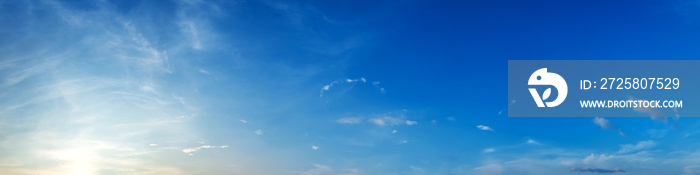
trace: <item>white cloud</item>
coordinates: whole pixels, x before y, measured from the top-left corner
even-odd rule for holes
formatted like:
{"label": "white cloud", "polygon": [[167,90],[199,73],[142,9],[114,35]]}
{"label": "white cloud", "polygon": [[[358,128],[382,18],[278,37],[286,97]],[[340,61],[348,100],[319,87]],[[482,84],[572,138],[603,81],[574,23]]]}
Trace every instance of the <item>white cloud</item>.
{"label": "white cloud", "polygon": [[488,149],[484,149],[483,152],[484,153],[489,153],[497,151],[493,148],[486,148]]}
{"label": "white cloud", "polygon": [[407,120],[405,115],[406,111],[404,110],[400,112],[393,112],[381,114],[376,114],[375,117],[368,120],[369,122],[379,126],[392,125],[390,126],[399,125],[417,125],[418,123],[417,121]]}
{"label": "white cloud", "polygon": [[540,143],[532,139],[528,139],[526,143],[528,144],[532,144],[539,145]]}
{"label": "white cloud", "polygon": [[347,118],[343,118],[336,120],[337,123],[346,124],[358,124],[362,122],[362,118],[358,117],[345,117]]}
{"label": "white cloud", "polygon": [[404,119],[395,117],[387,116],[383,117],[382,117],[370,119],[370,122],[380,126],[389,125],[399,125],[406,124],[410,123],[413,124],[413,122],[405,121]]}
{"label": "white cloud", "polygon": [[414,125],[419,124],[417,123],[419,122],[415,121],[406,120],[405,124],[406,122],[406,125]]}
{"label": "white cloud", "polygon": [[187,154],[191,156],[193,155],[193,152],[199,151],[201,149],[210,149],[221,148],[225,148],[229,147],[227,145],[221,146],[217,146],[205,145],[203,146],[191,148],[187,148],[182,150],[185,154]]}
{"label": "white cloud", "polygon": [[[365,83],[368,81],[363,77],[359,77],[361,78],[352,79],[346,78],[343,80],[337,80],[323,86],[322,86],[320,94],[320,97],[323,97],[325,91],[328,91],[333,87],[339,84],[348,83],[353,83],[346,88],[349,89],[353,87],[354,83],[360,83],[358,82]],[[380,88],[380,92],[384,92],[384,88]],[[376,87],[377,87],[375,83],[372,84]]]}
{"label": "white cloud", "polygon": [[312,149],[314,150],[318,150],[320,148],[318,146],[312,145]]}
{"label": "white cloud", "polygon": [[380,126],[384,126],[386,122],[385,121],[384,119],[378,118],[373,118],[375,119],[370,119],[371,122],[375,124]]}
{"label": "white cloud", "polygon": [[617,129],[617,127],[610,123],[609,120],[603,118],[597,117],[596,116],[593,120],[594,123],[602,127],[602,128],[609,129]]}
{"label": "white cloud", "polygon": [[646,140],[648,141],[641,141],[636,144],[632,145],[633,144],[625,144],[620,146],[620,151],[619,149],[618,153],[628,153],[643,150],[651,148],[655,146],[656,146],[656,144],[655,142],[651,140]]}
{"label": "white cloud", "polygon": [[481,130],[490,131],[494,131],[491,127],[483,125],[477,125],[476,127]]}
{"label": "white cloud", "polygon": [[627,136],[627,134],[622,131],[622,130],[618,128],[614,125],[608,120],[600,117],[595,117],[593,120],[594,123],[600,126],[605,129],[618,131],[620,135],[625,136]]}
{"label": "white cloud", "polygon": [[447,117],[446,119],[450,121],[455,121],[456,120],[455,117]]}
{"label": "white cloud", "polygon": [[385,89],[383,89],[385,88],[378,86],[382,83],[378,81],[374,81],[372,84],[374,87],[378,89],[381,93],[385,93]]}
{"label": "white cloud", "polygon": [[393,133],[397,133],[397,130],[393,130],[392,133],[393,135]]}
{"label": "white cloud", "polygon": [[149,146],[156,147],[154,146],[158,146],[158,144],[149,144]]}
{"label": "white cloud", "polygon": [[334,84],[332,83],[328,85],[324,85],[322,88],[322,90],[326,91],[330,89],[330,87]]}
{"label": "white cloud", "polygon": [[259,129],[255,131],[255,134],[260,135],[264,134],[262,133],[264,132],[260,129]]}

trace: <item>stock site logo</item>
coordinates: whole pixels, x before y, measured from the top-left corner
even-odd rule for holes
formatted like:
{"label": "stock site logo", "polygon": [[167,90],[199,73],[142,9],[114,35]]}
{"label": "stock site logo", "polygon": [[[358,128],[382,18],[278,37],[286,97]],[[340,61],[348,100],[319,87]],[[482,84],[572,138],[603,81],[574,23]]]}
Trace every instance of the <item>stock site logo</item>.
{"label": "stock site logo", "polygon": [[530,77],[528,81],[528,85],[546,85],[553,86],[557,91],[557,98],[552,101],[544,102],[546,100],[550,97],[551,93],[551,88],[547,88],[542,94],[541,97],[535,88],[528,88],[538,107],[554,107],[560,105],[564,101],[566,97],[568,92],[568,88],[564,78],[559,75],[555,73],[547,72],[547,68],[541,68],[533,73]]}

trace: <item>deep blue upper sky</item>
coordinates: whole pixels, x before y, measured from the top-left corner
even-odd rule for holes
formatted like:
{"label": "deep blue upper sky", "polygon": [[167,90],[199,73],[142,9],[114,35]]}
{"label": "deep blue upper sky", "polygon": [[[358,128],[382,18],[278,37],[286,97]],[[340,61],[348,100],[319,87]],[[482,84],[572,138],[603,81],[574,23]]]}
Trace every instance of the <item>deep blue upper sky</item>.
{"label": "deep blue upper sky", "polygon": [[695,118],[507,118],[507,81],[507,60],[572,59],[583,60],[618,59],[697,59],[700,55],[700,0],[660,1],[365,1],[201,1],[197,0],[165,1],[47,1],[0,1],[0,170],[1,174],[394,174],[576,174],[583,173],[672,174],[700,174],[699,123]]}

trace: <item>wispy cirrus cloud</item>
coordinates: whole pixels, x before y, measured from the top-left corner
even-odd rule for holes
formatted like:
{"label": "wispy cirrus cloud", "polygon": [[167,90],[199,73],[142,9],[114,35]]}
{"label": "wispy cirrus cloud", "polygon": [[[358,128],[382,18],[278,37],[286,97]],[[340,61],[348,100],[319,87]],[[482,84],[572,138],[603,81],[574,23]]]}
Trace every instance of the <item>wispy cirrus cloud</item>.
{"label": "wispy cirrus cloud", "polygon": [[[173,84],[163,80],[177,71],[191,70],[187,65],[172,62],[184,53],[196,50],[182,47],[192,42],[175,36],[182,32],[169,28],[176,26],[179,20],[175,18],[152,18],[154,12],[146,8],[135,8],[127,13],[118,12],[114,5],[107,1],[87,2],[85,9],[76,9],[71,2],[49,1],[31,1],[0,5],[0,11],[6,12],[7,7],[20,9],[11,15],[23,18],[22,22],[13,22],[1,17],[2,23],[21,28],[21,33],[7,27],[0,27],[4,37],[12,32],[12,42],[2,42],[0,56],[0,90],[7,93],[0,103],[0,121],[11,122],[15,127],[10,130],[3,128],[3,134],[8,134],[0,143],[0,150],[22,150],[15,153],[0,151],[0,162],[11,160],[25,166],[9,167],[0,167],[0,171],[12,174],[94,174],[100,172],[113,172],[119,174],[132,174],[136,172],[146,174],[181,174],[187,171],[167,163],[145,161],[150,157],[179,151],[175,145],[186,144],[184,140],[193,140],[198,137],[188,121],[199,114],[196,95],[178,88],[189,89],[197,86],[189,84]],[[15,118],[1,117],[6,115],[23,116]],[[26,143],[37,143],[43,146],[32,146]],[[172,6],[176,10],[184,7]]]}
{"label": "wispy cirrus cloud", "polygon": [[641,141],[636,144],[625,144],[620,146],[620,151],[619,149],[618,153],[627,153],[634,152],[651,148],[657,145],[656,142],[655,142],[651,140],[647,140],[645,141]]}

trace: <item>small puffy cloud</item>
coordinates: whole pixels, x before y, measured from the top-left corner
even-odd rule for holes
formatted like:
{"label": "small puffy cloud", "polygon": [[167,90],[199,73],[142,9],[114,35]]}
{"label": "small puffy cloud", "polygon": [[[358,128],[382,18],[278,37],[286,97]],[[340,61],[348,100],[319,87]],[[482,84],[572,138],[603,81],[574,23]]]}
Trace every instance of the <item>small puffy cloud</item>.
{"label": "small puffy cloud", "polygon": [[258,135],[262,135],[263,133],[264,132],[260,129],[259,129],[254,132]]}
{"label": "small puffy cloud", "polygon": [[484,153],[489,153],[497,151],[493,148],[486,148],[488,149],[484,149],[483,152]]}
{"label": "small puffy cloud", "polygon": [[450,121],[455,121],[456,120],[455,117],[447,117],[446,119]]}
{"label": "small puffy cloud", "polygon": [[494,131],[491,127],[483,125],[477,125],[476,127],[481,130],[490,131]]}
{"label": "small puffy cloud", "polygon": [[229,145],[219,146],[203,145],[205,146],[196,147],[192,148],[188,148],[181,150],[186,154],[187,154],[191,156],[193,155],[193,152],[199,151],[201,149],[206,149],[223,148],[227,148],[228,146]]}
{"label": "small puffy cloud", "polygon": [[336,120],[337,123],[346,124],[358,124],[362,122],[362,118],[356,117],[345,117],[347,118],[343,118]]}
{"label": "small puffy cloud", "polygon": [[312,145],[312,149],[314,150],[318,150],[319,147],[314,145]]}
{"label": "small puffy cloud", "polygon": [[414,125],[419,124],[417,123],[419,122],[415,121],[406,120],[405,124],[406,122],[406,125]]}
{"label": "small puffy cloud", "polygon": [[641,141],[636,144],[626,144],[619,146],[621,147],[618,153],[623,153],[636,152],[636,151],[648,149],[652,147],[656,146],[656,144],[655,142],[651,140],[646,140],[648,141]]}
{"label": "small puffy cloud", "polygon": [[593,122],[601,127],[605,129],[618,131],[620,135],[625,136],[627,136],[627,134],[622,131],[622,130],[618,128],[614,125],[608,120],[600,117],[597,117],[593,119]]}
{"label": "small puffy cloud", "polygon": [[373,86],[379,90],[380,90],[380,92],[384,93],[385,91],[385,89],[384,88],[379,86],[381,82],[378,81],[374,81],[372,84]]}
{"label": "small puffy cloud", "polygon": [[361,81],[362,82],[367,82],[365,78],[363,77],[356,79],[346,79],[346,82],[350,83],[355,82]]}
{"label": "small puffy cloud", "polygon": [[594,123],[599,125],[600,126],[605,129],[617,129],[617,127],[611,123],[606,119],[598,117],[595,117],[593,121]]}
{"label": "small puffy cloud", "polygon": [[528,139],[526,143],[528,144],[532,144],[539,145],[540,143],[532,139]]}
{"label": "small puffy cloud", "polygon": [[618,168],[610,169],[592,168],[570,168],[571,172],[584,172],[601,173],[611,173],[622,172],[626,172],[623,170]]}
{"label": "small puffy cloud", "polygon": [[242,123],[247,123],[247,121],[242,119],[239,121]]}
{"label": "small puffy cloud", "polygon": [[149,146],[150,146],[154,147],[159,145],[155,144],[149,144]]}

